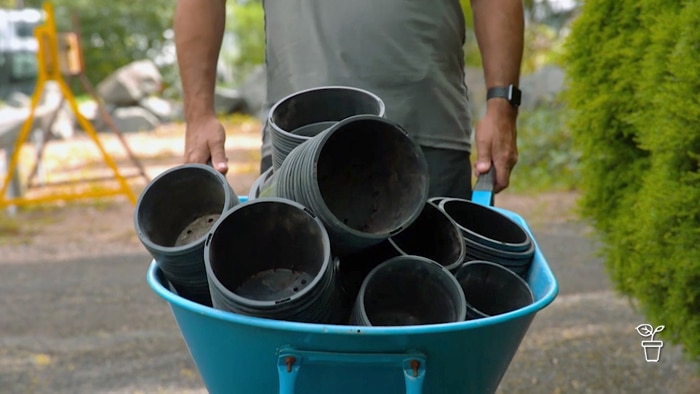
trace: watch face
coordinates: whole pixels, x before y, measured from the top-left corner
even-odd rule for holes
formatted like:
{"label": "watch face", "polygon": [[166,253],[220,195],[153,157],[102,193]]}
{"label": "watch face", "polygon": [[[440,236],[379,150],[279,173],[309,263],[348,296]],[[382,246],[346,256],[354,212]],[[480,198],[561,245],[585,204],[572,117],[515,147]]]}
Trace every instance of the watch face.
{"label": "watch face", "polygon": [[513,105],[518,106],[521,104],[521,98],[522,94],[521,90],[516,87],[512,85],[510,85],[510,96],[509,100]]}

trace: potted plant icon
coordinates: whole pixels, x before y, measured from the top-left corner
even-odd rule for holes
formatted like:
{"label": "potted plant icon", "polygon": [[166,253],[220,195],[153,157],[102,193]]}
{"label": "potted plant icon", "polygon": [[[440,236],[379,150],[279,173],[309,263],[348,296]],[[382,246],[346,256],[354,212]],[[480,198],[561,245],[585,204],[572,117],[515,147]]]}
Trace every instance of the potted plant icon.
{"label": "potted plant icon", "polygon": [[652,325],[648,324],[642,324],[636,327],[637,332],[642,336],[646,338],[649,337],[649,340],[643,340],[641,344],[644,350],[646,362],[658,362],[660,358],[663,341],[654,340],[654,335],[662,331],[666,327],[662,324],[654,329]]}

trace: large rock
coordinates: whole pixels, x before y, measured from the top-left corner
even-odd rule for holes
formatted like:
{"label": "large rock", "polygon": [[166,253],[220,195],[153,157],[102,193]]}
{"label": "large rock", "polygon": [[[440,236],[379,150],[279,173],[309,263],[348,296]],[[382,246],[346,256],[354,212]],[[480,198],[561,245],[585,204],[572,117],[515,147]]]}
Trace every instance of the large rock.
{"label": "large rock", "polygon": [[18,91],[10,93],[6,100],[5,99],[5,104],[12,107],[18,108],[29,107],[31,104],[31,98],[30,96]]}
{"label": "large rock", "polygon": [[67,101],[64,101],[64,96],[57,82],[53,81],[47,81],[44,86],[44,92],[38,105],[48,108],[51,113],[46,116],[38,118],[37,126],[43,130],[49,129],[52,136],[61,139],[68,139],[74,135],[76,118]]}
{"label": "large rock", "polygon": [[[107,121],[100,110],[98,104],[94,101],[91,100],[84,102],[78,104],[79,110],[82,116],[90,122],[94,130],[99,132],[104,131],[110,131]],[[103,108],[107,115],[111,115],[117,107],[113,104],[103,104]],[[82,128],[78,123],[76,126]]]}
{"label": "large rock", "polygon": [[247,104],[239,90],[217,87],[215,91],[214,100],[214,104],[216,112],[219,113],[227,114],[239,112],[247,112]]}
{"label": "large rock", "polygon": [[120,107],[115,109],[112,114],[112,117],[117,128],[122,132],[132,132],[149,131],[154,129],[158,126],[160,122],[156,115],[144,108],[139,106],[132,106],[130,107]]}
{"label": "large rock", "polygon": [[140,100],[139,105],[153,114],[162,122],[171,122],[177,117],[177,113],[175,108],[173,104],[169,101],[159,97],[154,96],[150,96]]}
{"label": "large rock", "polygon": [[151,60],[141,60],[129,64],[119,69],[99,84],[97,88],[98,93],[105,103],[110,103],[120,106],[129,106],[138,104],[139,101],[150,95],[161,91],[163,80],[162,76],[156,65]]}

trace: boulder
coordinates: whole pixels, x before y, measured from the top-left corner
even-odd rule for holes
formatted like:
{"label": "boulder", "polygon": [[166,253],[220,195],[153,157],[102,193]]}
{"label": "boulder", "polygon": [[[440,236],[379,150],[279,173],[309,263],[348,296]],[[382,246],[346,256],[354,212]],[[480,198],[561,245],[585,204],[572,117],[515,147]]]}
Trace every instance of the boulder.
{"label": "boulder", "polygon": [[150,95],[162,91],[163,79],[161,74],[156,65],[150,60],[141,60],[129,64],[119,69],[104,80],[97,87],[98,93],[105,103],[111,103],[122,107],[137,105],[139,101]]}
{"label": "boulder", "polygon": [[50,132],[52,136],[60,139],[68,139],[74,135],[76,118],[66,100],[62,102],[64,98],[57,81],[46,81],[43,94],[39,102],[39,105],[46,108],[48,112],[43,116],[37,117],[37,126],[43,130],[45,130],[50,127]]}
{"label": "boulder", "polygon": [[5,102],[9,106],[17,108],[28,107],[31,105],[31,97],[23,93],[18,91],[13,91],[15,92],[10,93]]}
{"label": "boulder", "polygon": [[169,122],[173,121],[176,117],[176,110],[173,104],[169,101],[159,97],[153,96],[149,96],[144,98],[139,101],[139,106],[147,110],[153,114],[157,117],[159,121],[164,122]]}
{"label": "boulder", "polygon": [[132,132],[149,131],[155,129],[160,123],[158,117],[145,108],[138,106],[132,106],[130,107],[117,107],[112,113],[112,117],[117,128],[122,132]]}
{"label": "boulder", "polygon": [[[78,104],[78,108],[82,116],[86,118],[91,124],[95,130],[99,132],[104,131],[110,130],[105,120],[102,115],[96,102],[91,100],[84,102]],[[114,104],[103,104],[105,111],[110,115],[115,108]],[[80,124],[75,126],[80,127]]]}
{"label": "boulder", "polygon": [[217,113],[228,114],[239,112],[245,112],[246,110],[247,104],[239,90],[217,87],[215,91],[214,100],[215,109]]}
{"label": "boulder", "polygon": [[50,130],[52,136],[59,139],[70,139],[75,133],[75,129],[76,118],[68,104],[64,104],[61,108],[58,109],[53,120]]}

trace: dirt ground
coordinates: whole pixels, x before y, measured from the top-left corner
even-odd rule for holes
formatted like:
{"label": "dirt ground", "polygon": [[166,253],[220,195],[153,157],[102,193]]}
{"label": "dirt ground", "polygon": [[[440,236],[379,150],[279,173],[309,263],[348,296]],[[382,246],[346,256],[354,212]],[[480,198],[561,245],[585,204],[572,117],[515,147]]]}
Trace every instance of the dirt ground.
{"label": "dirt ground", "polygon": [[[69,202],[51,202],[24,206],[11,213],[7,210],[0,212],[0,263],[59,261],[79,257],[103,256],[143,250],[133,227],[134,207],[124,195],[114,197],[85,199]],[[47,185],[31,188],[26,196],[48,195],[57,189],[50,183],[63,180],[74,182],[70,190],[103,190],[117,184],[83,180],[94,175],[113,175],[93,141],[83,133],[68,140],[52,141],[46,145],[41,168],[33,181],[43,180]],[[230,168],[227,178],[237,194],[246,195],[259,172],[260,125],[252,120],[228,119],[224,122],[228,133],[227,146]],[[181,164],[183,155],[184,129],[182,124],[171,124],[149,132],[124,134],[127,145],[142,165],[150,180],[166,169]],[[506,191],[496,196],[496,205],[520,214],[534,230],[541,223],[570,220],[575,217],[576,193],[542,193],[535,195],[511,194]],[[138,175],[138,168],[130,159],[118,138],[110,133],[99,134],[99,140],[118,167],[121,174],[127,176]],[[26,144],[20,157],[21,171],[19,178],[26,184],[37,152],[34,146]],[[128,178],[133,191],[137,197],[148,182],[145,178],[136,176]]]}

